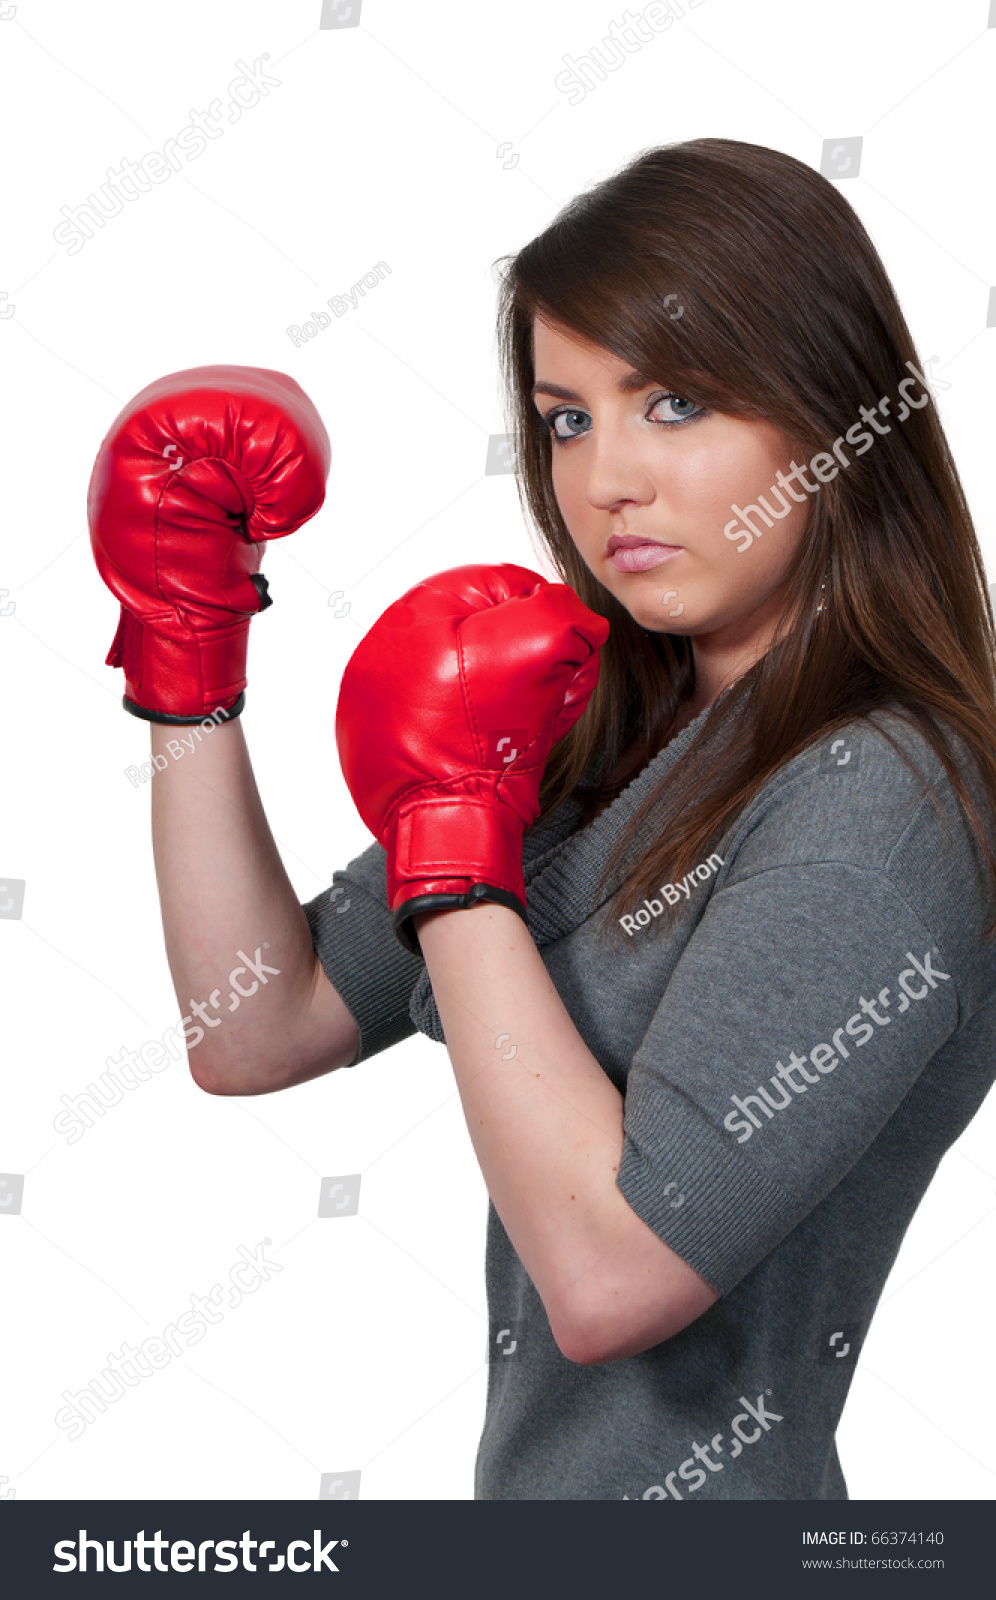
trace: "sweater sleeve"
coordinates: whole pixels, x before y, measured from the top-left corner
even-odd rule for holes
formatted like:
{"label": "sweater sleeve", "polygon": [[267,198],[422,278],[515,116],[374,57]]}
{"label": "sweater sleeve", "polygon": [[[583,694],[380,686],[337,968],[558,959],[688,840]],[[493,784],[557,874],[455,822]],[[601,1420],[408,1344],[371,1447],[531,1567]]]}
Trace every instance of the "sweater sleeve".
{"label": "sweater sleeve", "polygon": [[637,1214],[717,1291],[725,1294],[758,1263],[831,1191],[871,1144],[958,1024],[957,971],[931,929],[882,875],[836,862],[769,870],[716,893],[684,952],[630,1068],[625,1097],[623,1154],[616,1184]]}
{"label": "sweater sleeve", "polygon": [[424,970],[424,961],[404,950],[394,933],[386,896],[385,851],[376,841],[333,875],[332,886],[302,905],[312,933],[313,946],[325,972],[355,1020],[360,1036],[355,1066],[416,1032],[408,1012],[412,991]]}
{"label": "sweater sleeve", "polygon": [[925,793],[883,742],[866,731],[863,742],[849,737],[850,761],[804,763],[745,819],[704,911],[682,951],[630,1066],[625,1095],[623,1153],[616,1184],[638,1215],[721,1294],[728,1292],[825,1199],[882,1134],[938,1053],[964,1032],[996,987],[996,945],[983,938],[992,907],[981,863],[950,787],[940,774],[933,794]]}

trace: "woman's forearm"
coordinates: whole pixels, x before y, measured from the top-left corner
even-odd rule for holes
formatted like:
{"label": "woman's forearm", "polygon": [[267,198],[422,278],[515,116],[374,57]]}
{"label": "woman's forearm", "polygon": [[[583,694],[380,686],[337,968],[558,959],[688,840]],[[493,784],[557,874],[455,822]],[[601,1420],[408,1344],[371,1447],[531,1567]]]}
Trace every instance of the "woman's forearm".
{"label": "woman's forearm", "polygon": [[638,1218],[615,1183],[623,1147],[623,1099],[580,1037],[522,920],[508,908],[484,902],[471,909],[427,914],[415,919],[473,1144],[494,1206],[544,1305],[557,1343],[570,1359],[583,1362],[615,1359],[650,1347],[686,1325],[716,1299],[714,1292]]}
{"label": "woman's forearm", "polygon": [[188,1053],[194,1080],[213,1093],[255,1094],[291,1085],[348,1063],[356,1049],[356,1025],[318,963],[306,918],[281,861],[264,814],[239,718],[210,730],[151,723],[152,753],[160,758],[152,787],[152,835],[166,950],[181,1012],[205,1035]]}

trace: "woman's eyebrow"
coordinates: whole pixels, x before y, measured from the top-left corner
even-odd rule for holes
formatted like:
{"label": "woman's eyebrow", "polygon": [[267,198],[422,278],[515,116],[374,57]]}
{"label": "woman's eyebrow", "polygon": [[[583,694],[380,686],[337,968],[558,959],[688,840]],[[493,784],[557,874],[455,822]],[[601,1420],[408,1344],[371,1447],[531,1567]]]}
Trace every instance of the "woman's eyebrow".
{"label": "woman's eyebrow", "polygon": [[[531,392],[532,399],[541,392],[563,400],[582,402],[584,397],[571,390],[546,380],[538,380],[533,386]],[[616,388],[622,393],[634,393],[654,386],[657,381],[643,374],[632,371],[617,380]]]}

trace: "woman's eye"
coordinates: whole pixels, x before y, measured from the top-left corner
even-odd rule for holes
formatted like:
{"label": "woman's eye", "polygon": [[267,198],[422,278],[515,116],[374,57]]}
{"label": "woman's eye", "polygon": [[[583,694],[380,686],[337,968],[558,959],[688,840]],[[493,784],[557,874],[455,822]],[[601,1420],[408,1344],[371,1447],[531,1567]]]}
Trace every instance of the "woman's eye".
{"label": "woman's eye", "polygon": [[701,412],[704,408],[693,400],[670,393],[661,397],[654,403],[651,414],[661,406],[667,406],[671,408],[671,414],[654,419],[664,422],[675,422],[682,421]]}
{"label": "woman's eye", "polygon": [[[671,393],[666,393],[655,400],[646,414],[648,419],[664,426],[674,426],[703,414],[707,408],[693,400]],[[562,442],[578,437],[592,429],[591,415],[582,409],[565,408],[549,413],[545,420],[546,427],[555,440]],[[671,414],[655,415],[661,407],[669,408]]]}
{"label": "woman's eye", "polygon": [[[589,429],[591,420],[586,412],[578,410],[564,410],[557,412],[551,413],[547,420],[551,432],[555,438],[560,439],[575,437]],[[561,423],[565,424],[564,428],[559,427]]]}

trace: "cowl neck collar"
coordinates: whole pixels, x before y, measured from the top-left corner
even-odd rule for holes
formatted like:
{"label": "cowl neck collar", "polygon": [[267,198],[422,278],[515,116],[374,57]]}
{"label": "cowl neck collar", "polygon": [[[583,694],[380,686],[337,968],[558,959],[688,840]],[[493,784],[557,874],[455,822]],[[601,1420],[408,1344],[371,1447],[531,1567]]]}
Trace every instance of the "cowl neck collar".
{"label": "cowl neck collar", "polygon": [[[596,818],[584,827],[577,827],[581,804],[572,796],[548,818],[535,825],[526,836],[524,874],[528,927],[538,947],[548,944],[575,930],[607,902],[660,834],[661,822],[652,807],[629,844],[626,855],[601,888],[600,883],[606,860],[645,799],[657,789],[702,730],[709,715],[725,697],[728,689],[663,747]],[[732,731],[732,724],[719,737],[724,744]]]}

